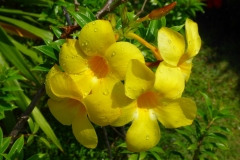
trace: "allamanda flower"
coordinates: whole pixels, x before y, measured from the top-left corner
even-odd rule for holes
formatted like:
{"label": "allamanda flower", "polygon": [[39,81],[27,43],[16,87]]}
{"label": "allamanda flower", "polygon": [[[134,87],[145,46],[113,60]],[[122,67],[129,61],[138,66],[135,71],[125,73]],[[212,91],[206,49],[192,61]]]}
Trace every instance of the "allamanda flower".
{"label": "allamanda flower", "polygon": [[[100,99],[104,103],[98,104],[98,108],[95,108],[94,112],[90,111],[93,115],[90,114],[86,106],[83,101],[84,95],[90,89],[84,85],[84,83],[80,86],[75,82],[79,82],[79,76],[71,75],[66,72],[62,72],[56,64],[50,71],[47,76],[45,85],[46,87],[46,91],[50,98],[47,102],[51,112],[58,121],[65,125],[72,125],[72,128],[74,135],[78,141],[86,147],[91,148],[95,148],[98,142],[98,139],[94,128],[88,118],[90,116],[94,117],[94,120],[98,121],[102,125],[108,125],[119,117],[120,111],[116,104],[111,101],[107,96],[102,95],[94,96],[96,95],[91,95],[85,98],[86,101],[91,101],[95,99]],[[97,113],[103,109],[106,111],[98,115]],[[108,103],[105,103],[106,99],[108,100]],[[115,108],[111,106],[114,104]]]}
{"label": "allamanda flower", "polygon": [[196,23],[189,19],[187,19],[185,23],[186,38],[187,44],[187,48],[185,52],[185,41],[183,36],[179,33],[173,30],[166,27],[162,27],[158,32],[158,47],[160,51],[161,56],[166,63],[165,62],[165,66],[167,63],[169,66],[178,67],[180,68],[185,78],[185,81],[189,81],[188,80],[190,76],[192,65],[192,60],[195,55],[197,55],[200,49],[201,45],[201,40],[198,32],[198,28],[197,23]]}
{"label": "allamanda flower", "polygon": [[[105,95],[110,95],[111,92],[114,85],[124,78],[127,66],[130,59],[137,59],[144,63],[144,58],[139,49],[132,44],[127,42],[116,42],[114,33],[112,28],[110,22],[103,20],[96,20],[85,25],[80,32],[79,41],[71,39],[68,39],[61,49],[59,60],[60,60],[60,64],[64,71],[70,74],[78,75],[82,75],[84,81],[84,85],[90,89],[94,93],[101,93]],[[83,85],[83,83],[77,83],[77,85]],[[88,91],[84,94],[86,95],[90,92]]]}
{"label": "allamanda flower", "polygon": [[[157,120],[158,120],[167,128],[175,128],[191,124],[196,115],[196,106],[195,102],[188,98],[181,98],[173,99],[167,98],[158,93],[164,93],[164,89],[163,91],[158,87],[161,81],[156,81],[157,77],[163,74],[169,74],[168,68],[160,66],[157,69],[162,71],[155,74],[147,67],[144,64],[137,60],[131,60],[129,63],[126,74],[125,83],[125,94],[134,101],[130,104],[122,108],[122,113],[118,119],[110,125],[117,126],[121,126],[126,124],[132,120],[132,123],[126,134],[126,141],[128,150],[135,152],[145,151],[155,146],[159,142],[160,138],[160,131],[159,126]],[[172,68],[173,72],[181,72],[176,68]],[[170,80],[171,82],[178,81],[177,79]]]}

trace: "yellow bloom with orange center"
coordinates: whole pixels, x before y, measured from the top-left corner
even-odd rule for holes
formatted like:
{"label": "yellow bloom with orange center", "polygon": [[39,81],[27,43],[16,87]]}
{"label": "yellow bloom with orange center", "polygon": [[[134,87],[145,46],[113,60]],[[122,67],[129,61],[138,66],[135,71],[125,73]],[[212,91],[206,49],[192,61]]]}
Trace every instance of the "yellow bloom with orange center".
{"label": "yellow bloom with orange center", "polygon": [[[170,66],[175,67],[179,67],[179,68],[182,72],[185,78],[185,81],[189,81],[188,80],[190,76],[192,65],[192,60],[195,55],[197,55],[200,49],[201,45],[201,39],[198,32],[198,24],[189,19],[187,19],[185,23],[186,38],[187,46],[187,47],[185,45],[185,40],[183,36],[179,33],[173,30],[166,27],[162,27],[158,32],[158,46],[161,56],[166,63],[164,63]],[[187,48],[186,51],[185,50],[186,47]]]}
{"label": "yellow bloom with orange center", "polygon": [[[73,75],[66,72],[62,72],[56,64],[50,71],[47,75],[45,85],[46,91],[50,98],[48,101],[48,105],[51,112],[56,119],[64,125],[72,125],[72,128],[74,135],[78,141],[86,147],[90,148],[94,148],[97,146],[98,140],[95,130],[88,118],[90,117],[94,117],[94,121],[96,121],[96,124],[103,126],[108,125],[119,117],[121,113],[118,104],[108,97],[103,95],[98,95],[92,94],[86,97],[85,98],[85,94],[89,88],[84,85],[77,85],[77,82],[79,82],[79,76]],[[86,101],[90,101],[97,100],[98,103],[96,108],[92,112],[92,108],[87,108],[83,101],[84,96]],[[106,111],[99,114],[97,113],[104,110]],[[102,101],[99,104],[99,98]],[[121,88],[121,84],[117,85]]]}
{"label": "yellow bloom with orange center", "polygon": [[60,64],[64,71],[70,74],[78,75],[82,75],[83,78],[78,81],[77,85],[85,85],[89,90],[85,92],[86,96],[92,89],[92,93],[98,93],[100,92],[105,95],[111,95],[112,88],[115,84],[124,79],[128,62],[132,59],[137,59],[144,63],[144,58],[140,51],[137,47],[132,44],[128,42],[116,42],[114,33],[111,25],[109,21],[103,20],[96,20],[85,25],[80,32],[79,39],[78,41],[73,39],[67,39],[66,43],[62,46],[59,59]]}
{"label": "yellow bloom with orange center", "polygon": [[[110,125],[117,126],[121,126],[126,124],[132,120],[132,123],[126,134],[126,141],[128,150],[135,152],[140,152],[148,150],[153,147],[159,142],[160,138],[160,131],[157,119],[167,128],[175,128],[183,126],[190,125],[194,119],[196,115],[196,106],[195,102],[188,98],[181,98],[177,97],[176,99],[168,98],[175,95],[168,94],[167,87],[162,89],[158,87],[163,81],[157,81],[158,77],[162,76],[167,78],[169,74],[172,74],[181,75],[181,71],[172,67],[171,73],[169,73],[169,68],[161,65],[157,69],[162,71],[154,74],[151,70],[138,60],[131,60],[129,63],[126,74],[125,83],[125,92],[126,96],[132,99],[132,103],[121,108],[122,113],[119,118],[114,122]],[[173,89],[178,80],[177,78],[173,79],[166,79],[174,86],[167,86]]]}

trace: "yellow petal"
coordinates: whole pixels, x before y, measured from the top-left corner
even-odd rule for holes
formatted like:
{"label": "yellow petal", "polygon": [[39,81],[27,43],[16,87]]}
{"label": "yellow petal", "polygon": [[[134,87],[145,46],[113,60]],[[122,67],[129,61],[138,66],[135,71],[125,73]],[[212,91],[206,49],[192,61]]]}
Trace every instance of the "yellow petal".
{"label": "yellow petal", "polygon": [[125,83],[125,94],[130,98],[135,99],[141,95],[141,94],[146,92],[147,91],[152,89],[154,84],[155,78],[155,76],[153,72],[143,63],[137,60],[133,59],[134,60],[130,60],[128,66],[126,74]]}
{"label": "yellow petal", "polygon": [[158,94],[164,97],[169,98],[177,98],[181,97],[183,91],[185,86],[185,82],[184,77],[179,67],[173,67],[169,65],[165,62],[161,62],[157,69],[156,74],[155,72],[156,78],[154,88],[157,90]]}
{"label": "yellow petal", "polygon": [[197,54],[198,54],[199,51],[201,46],[201,39],[198,32],[198,27],[197,23],[196,23],[189,19],[187,19],[185,23],[186,37],[188,45],[187,52],[186,50],[187,59],[185,60],[189,60],[188,59],[193,57]]}
{"label": "yellow petal", "polygon": [[96,124],[100,126],[105,126],[110,124],[116,120],[120,115],[121,113],[118,104],[114,101],[112,101],[110,97],[102,95],[103,94],[92,94],[88,96],[83,100],[83,101],[86,107],[88,114],[89,119]]}
{"label": "yellow petal", "polygon": [[107,50],[106,56],[105,54],[106,59],[109,63],[108,64],[111,71],[113,75],[117,77],[118,79],[123,80],[125,76],[128,63],[131,59],[136,59],[144,63],[144,58],[141,52],[137,47],[130,43],[126,42],[118,42],[114,44]]}
{"label": "yellow petal", "polygon": [[115,39],[114,32],[113,32],[111,24],[110,25],[109,21],[103,20],[96,20],[85,25],[80,32],[79,39],[79,43],[82,50],[85,54],[89,56],[100,55],[104,55],[107,49],[114,43],[115,43]]}
{"label": "yellow petal", "polygon": [[185,78],[186,83],[187,82],[190,76],[192,67],[192,59],[190,59],[186,61],[178,65],[178,66],[181,70],[181,71]]}
{"label": "yellow petal", "polygon": [[173,66],[177,66],[178,63],[181,57],[184,53],[185,49],[185,41],[182,35],[179,33],[175,31],[165,27],[162,27],[158,32],[158,47],[160,51],[160,53],[164,61]]}
{"label": "yellow petal", "polygon": [[163,99],[158,107],[154,109],[155,114],[156,114],[159,121],[167,128],[176,128],[192,124],[193,121],[196,116],[196,105],[194,101],[188,98],[178,98],[180,99],[171,100]]}
{"label": "yellow petal", "polygon": [[137,101],[134,101],[128,105],[124,107],[120,108],[121,112],[121,114],[117,120],[110,124],[113,126],[119,127],[124,125],[128,123],[133,120],[137,113]]}
{"label": "yellow petal", "polygon": [[72,74],[80,73],[86,70],[88,67],[87,58],[88,58],[81,50],[78,41],[74,39],[67,39],[65,43],[63,45],[60,52],[59,57],[59,62],[64,71],[68,72],[69,73],[74,73]]}
{"label": "yellow petal", "polygon": [[58,66],[56,65],[54,65],[48,73],[46,77],[45,87],[47,95],[52,99],[56,100],[60,100],[63,99],[55,95],[52,91],[51,84],[50,86],[50,81],[51,77],[55,75],[57,73],[61,72]]}
{"label": "yellow petal", "polygon": [[132,125],[130,127],[127,132],[126,137],[126,141],[128,150],[134,152],[139,152],[146,151],[155,146],[159,142],[160,138],[160,131],[156,117],[149,114],[152,114],[150,111],[143,108],[138,108],[138,114],[133,121]]}
{"label": "yellow petal", "polygon": [[84,107],[82,103],[79,101],[73,99],[65,98],[60,101],[56,101],[51,99],[48,100],[48,105],[51,112],[56,119],[60,122],[65,125],[71,125],[74,118],[76,114],[80,108]]}
{"label": "yellow petal", "polygon": [[80,109],[82,110],[79,110],[73,121],[72,126],[73,132],[76,139],[83,145],[88,148],[96,148],[98,141],[98,139],[94,128],[90,121],[88,119],[86,110],[83,108]]}
{"label": "yellow petal", "polygon": [[85,97],[89,94],[92,89],[94,84],[93,79],[93,74],[90,70],[86,70],[84,73],[78,74],[71,74],[69,75],[72,79],[77,87],[81,92],[83,95],[83,97]]}
{"label": "yellow petal", "polygon": [[92,91],[92,93],[99,93],[106,96],[111,96],[113,88],[117,83],[121,83],[120,80],[111,75],[107,76],[108,77],[98,79],[94,85]]}
{"label": "yellow petal", "polygon": [[51,86],[52,90],[53,93],[57,96],[63,98],[70,98],[75,99],[80,101],[83,97],[83,95],[81,91],[78,87],[74,82],[73,80],[67,73],[63,72],[58,72],[60,73],[57,73],[49,79],[49,82]]}

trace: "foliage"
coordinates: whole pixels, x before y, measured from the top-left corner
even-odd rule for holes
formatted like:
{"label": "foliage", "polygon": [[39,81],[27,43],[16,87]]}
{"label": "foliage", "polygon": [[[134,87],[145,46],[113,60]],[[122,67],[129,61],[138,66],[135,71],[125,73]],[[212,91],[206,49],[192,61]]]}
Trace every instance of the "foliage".
{"label": "foliage", "polygon": [[[0,71],[0,119],[6,119],[2,122],[5,130],[9,120],[8,116],[4,116],[5,111],[11,111],[17,108],[25,110],[37,88],[44,82],[46,72],[51,68],[54,63],[58,63],[58,55],[61,45],[66,41],[60,37],[65,31],[62,27],[67,25],[63,12],[62,7],[66,7],[67,12],[74,18],[70,18],[72,23],[76,22],[81,28],[89,22],[95,20],[94,14],[98,12],[103,6],[105,1],[81,1],[80,12],[74,12],[75,7],[72,2],[60,1],[35,1],[30,3],[24,2],[17,8],[7,5],[1,8],[0,24],[2,28],[0,34],[0,54],[6,59],[6,63],[0,65]],[[227,118],[234,118],[231,113],[231,108],[221,107],[220,103],[214,108],[207,94],[202,93],[206,103],[204,107],[198,109],[198,115],[193,125],[171,131],[165,130],[161,128],[163,132],[171,133],[168,135],[163,134],[162,139],[166,138],[167,143],[172,142],[166,147],[165,141],[159,143],[159,145],[145,152],[137,153],[130,152],[126,149],[126,145],[119,135],[115,133],[113,129],[108,126],[109,140],[112,144],[111,150],[115,158],[120,159],[151,159],[194,159],[203,158],[217,159],[216,153],[220,151],[229,150],[227,134],[231,134],[231,130],[225,126],[219,125],[218,121],[223,121]],[[76,159],[107,159],[108,155],[104,140],[100,140],[100,144],[96,150],[87,149],[77,143],[68,128],[60,126],[52,117],[45,105],[47,97],[43,97],[40,110],[36,109],[28,122],[29,126],[28,131],[30,136],[22,136],[11,146],[9,137],[3,138],[1,129],[0,131],[0,154],[7,159],[11,159],[17,157],[20,159],[52,159],[53,155],[57,159],[69,158]],[[183,32],[182,28],[186,17],[194,17],[198,11],[204,12],[202,7],[204,4],[197,0],[179,0],[177,6],[165,17],[155,20],[145,22],[137,26],[123,30],[116,31],[123,34],[128,29],[132,29],[147,41],[155,45],[157,41],[157,32],[163,26],[168,26],[177,31]],[[134,15],[141,7],[141,5],[131,5],[135,2],[129,1],[114,11],[116,15],[116,28],[120,28],[134,19]],[[128,40],[132,43],[139,47],[144,55],[146,61],[151,62],[157,61],[150,50],[135,40]],[[147,14],[158,7],[163,7],[171,1],[153,1],[148,2],[152,5],[147,5],[143,14]],[[133,8],[136,12],[123,12],[124,5],[130,10]],[[101,128],[97,128],[98,136],[103,137]],[[75,31],[70,37],[76,38],[79,31]],[[39,129],[39,125],[50,139],[48,139]],[[57,148],[66,150],[64,156]],[[12,112],[12,116],[19,117],[16,113]],[[124,13],[126,13],[127,17],[126,21],[124,21]],[[20,9],[31,8],[23,12]],[[23,145],[24,141],[27,141],[28,146]],[[23,158],[23,152],[28,156]],[[106,18],[110,19],[109,14]],[[56,131],[55,135],[52,130]],[[23,99],[22,103],[19,99]],[[38,41],[41,39],[45,41]],[[51,128],[48,123],[53,127]]]}

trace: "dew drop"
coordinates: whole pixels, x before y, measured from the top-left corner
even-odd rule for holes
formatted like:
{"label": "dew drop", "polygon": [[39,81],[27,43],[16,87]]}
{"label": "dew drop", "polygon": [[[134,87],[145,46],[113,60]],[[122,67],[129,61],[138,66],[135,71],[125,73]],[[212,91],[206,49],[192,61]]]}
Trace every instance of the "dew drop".
{"label": "dew drop", "polygon": [[180,67],[178,67],[176,68],[180,71],[181,70]]}
{"label": "dew drop", "polygon": [[113,52],[112,55],[112,57],[115,56],[116,52]]}
{"label": "dew drop", "polygon": [[131,88],[129,86],[127,90],[131,90]]}
{"label": "dew drop", "polygon": [[83,46],[84,46],[84,43],[80,44]]}
{"label": "dew drop", "polygon": [[161,70],[158,71],[161,73],[163,73],[163,71]]}
{"label": "dew drop", "polygon": [[95,25],[97,23],[93,22],[92,25]]}
{"label": "dew drop", "polygon": [[88,42],[85,42],[85,45],[88,45]]}
{"label": "dew drop", "polygon": [[106,89],[103,93],[104,95],[108,95],[109,93],[108,89],[107,91]]}
{"label": "dew drop", "polygon": [[85,91],[84,96],[87,96],[87,92],[86,93]]}
{"label": "dew drop", "polygon": [[142,91],[146,90],[144,89],[146,88],[142,87]]}
{"label": "dew drop", "polygon": [[168,40],[168,43],[171,44],[171,40]]}
{"label": "dew drop", "polygon": [[63,67],[64,66],[67,64],[63,63]]}
{"label": "dew drop", "polygon": [[188,43],[190,47],[192,44],[192,42],[190,41]]}
{"label": "dew drop", "polygon": [[136,91],[136,88],[133,88],[134,91]]}
{"label": "dew drop", "polygon": [[146,138],[146,140],[149,140],[149,135],[147,135]]}
{"label": "dew drop", "polygon": [[94,32],[97,32],[97,28],[96,29],[95,27]]}
{"label": "dew drop", "polygon": [[124,49],[125,48],[120,49],[123,51]]}
{"label": "dew drop", "polygon": [[100,46],[100,51],[103,47],[104,46]]}

